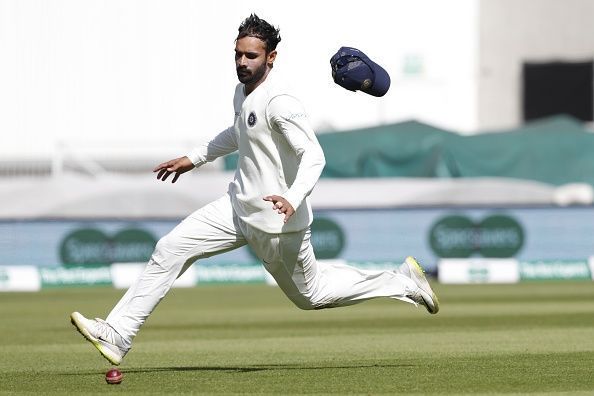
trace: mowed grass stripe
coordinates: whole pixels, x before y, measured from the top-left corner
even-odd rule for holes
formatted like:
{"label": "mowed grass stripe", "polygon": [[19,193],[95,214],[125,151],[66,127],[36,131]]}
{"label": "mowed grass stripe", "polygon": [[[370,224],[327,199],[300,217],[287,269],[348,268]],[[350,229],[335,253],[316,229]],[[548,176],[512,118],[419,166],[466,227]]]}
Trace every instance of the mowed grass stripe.
{"label": "mowed grass stripe", "polygon": [[[404,337],[396,337],[392,335],[341,335],[337,336],[321,335],[294,337],[275,337],[271,336],[259,339],[248,339],[238,338],[221,340],[187,339],[176,339],[160,341],[140,341],[135,345],[134,350],[126,359],[126,365],[141,365],[146,361],[157,363],[157,359],[148,359],[152,353],[161,354],[168,351],[172,354],[172,359],[178,361],[183,359],[189,362],[199,356],[201,361],[207,362],[207,356],[213,358],[212,364],[216,364],[220,358],[229,359],[242,358],[241,353],[249,357],[249,363],[268,363],[272,351],[275,355],[286,354],[292,357],[306,359],[317,356],[322,359],[329,354],[341,355],[348,349],[348,356],[358,359],[382,359],[396,356],[405,357],[448,355],[458,357],[481,354],[500,355],[517,352],[530,353],[594,352],[594,344],[588,340],[594,335],[593,330],[569,328],[565,330],[556,329],[551,330],[512,332],[496,331],[470,332],[463,334],[456,332],[439,333],[429,336],[411,335]],[[27,345],[3,346],[0,350],[4,356],[28,356],[38,362],[47,362],[49,370],[56,354],[65,353],[73,355],[82,354],[102,364],[99,354],[89,349],[87,344],[49,344],[33,346]],[[17,366],[5,360],[0,366],[3,372],[27,372],[31,367]],[[45,366],[41,365],[37,370],[44,370]],[[579,343],[575,340],[583,340],[587,342]],[[365,342],[361,342],[361,337],[365,337]]]}
{"label": "mowed grass stripe", "polygon": [[307,312],[296,310],[277,289],[261,285],[202,287],[174,291],[157,309],[137,338],[133,349],[121,367],[125,375],[124,383],[116,387],[105,384],[103,376],[110,365],[74,331],[67,319],[71,310],[79,310],[91,316],[103,316],[123,292],[106,288],[50,290],[34,294],[0,294],[0,367],[0,392],[7,394],[103,394],[107,392],[137,394],[382,394],[564,394],[594,392],[593,368],[594,344],[594,285],[587,282],[498,285],[436,286],[443,308],[436,317],[410,305],[386,300],[378,300],[347,308]]}
{"label": "mowed grass stripe", "polygon": [[[345,360],[339,357],[322,361],[302,361],[295,358],[291,361],[274,364],[253,364],[237,362],[216,365],[194,364],[172,364],[165,360],[166,365],[131,367],[125,370],[126,382],[116,390],[143,393],[208,393],[343,394],[399,393],[404,394],[425,393],[442,394],[526,392],[560,392],[593,390],[591,384],[584,382],[584,378],[591,378],[589,371],[594,363],[591,353],[568,353],[548,354],[510,354],[489,358],[482,356],[455,358],[450,357],[410,358],[383,360]],[[91,393],[106,389],[102,381],[103,370],[72,370],[45,372],[28,372],[2,381],[3,390],[49,393]],[[576,358],[583,364],[576,366]]]}

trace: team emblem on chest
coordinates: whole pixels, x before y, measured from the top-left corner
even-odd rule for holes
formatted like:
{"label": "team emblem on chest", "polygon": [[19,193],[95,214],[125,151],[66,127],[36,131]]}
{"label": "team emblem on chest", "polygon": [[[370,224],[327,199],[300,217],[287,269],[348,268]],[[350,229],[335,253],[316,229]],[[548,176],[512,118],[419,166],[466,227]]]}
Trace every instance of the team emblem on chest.
{"label": "team emblem on chest", "polygon": [[257,118],[255,112],[252,111],[249,115],[247,121],[249,127],[253,127],[256,123],[257,122]]}

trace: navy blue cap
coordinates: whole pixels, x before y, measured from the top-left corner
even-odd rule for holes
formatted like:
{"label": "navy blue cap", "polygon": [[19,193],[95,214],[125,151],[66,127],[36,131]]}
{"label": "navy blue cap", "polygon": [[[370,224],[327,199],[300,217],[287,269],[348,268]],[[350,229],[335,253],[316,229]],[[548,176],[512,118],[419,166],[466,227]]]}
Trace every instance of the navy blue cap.
{"label": "navy blue cap", "polygon": [[334,82],[342,87],[352,91],[358,90],[377,97],[380,97],[386,94],[390,86],[390,75],[380,66],[367,57],[364,53],[357,49],[349,47],[341,47],[338,51],[330,60]]}

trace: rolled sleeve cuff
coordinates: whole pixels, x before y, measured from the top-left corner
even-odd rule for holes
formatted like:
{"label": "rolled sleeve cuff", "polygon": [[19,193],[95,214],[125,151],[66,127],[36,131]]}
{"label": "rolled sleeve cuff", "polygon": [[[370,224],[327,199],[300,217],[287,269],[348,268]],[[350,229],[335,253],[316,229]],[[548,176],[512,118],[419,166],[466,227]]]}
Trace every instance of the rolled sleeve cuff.
{"label": "rolled sleeve cuff", "polygon": [[282,195],[291,205],[295,211],[301,205],[305,197],[302,195],[296,192],[289,190],[284,194]]}
{"label": "rolled sleeve cuff", "polygon": [[186,155],[195,166],[198,167],[205,164],[207,162],[205,158],[202,154],[199,149],[194,149],[187,154]]}

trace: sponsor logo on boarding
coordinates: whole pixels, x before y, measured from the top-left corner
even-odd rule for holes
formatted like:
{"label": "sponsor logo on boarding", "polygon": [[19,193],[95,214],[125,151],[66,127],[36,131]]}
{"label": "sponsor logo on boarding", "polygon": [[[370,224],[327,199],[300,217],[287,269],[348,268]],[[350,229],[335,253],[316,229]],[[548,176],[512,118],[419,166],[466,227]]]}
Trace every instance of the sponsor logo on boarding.
{"label": "sponsor logo on boarding", "polygon": [[314,219],[311,225],[311,242],[315,252],[316,258],[321,259],[330,259],[338,257],[342,251],[345,245],[345,234],[339,225],[331,219],[320,217],[315,219]]}
{"label": "sponsor logo on boarding", "polygon": [[438,278],[441,283],[516,283],[520,280],[517,260],[513,258],[445,258],[438,261]]}
{"label": "sponsor logo on boarding", "polygon": [[591,279],[590,269],[588,265],[588,261],[586,259],[582,260],[547,260],[525,261],[520,263],[520,274],[522,280],[557,280],[562,279],[583,280],[587,280]]}
{"label": "sponsor logo on boarding", "polygon": [[49,287],[76,286],[91,285],[112,285],[111,275],[109,266],[81,266],[79,267],[45,267],[39,268],[42,284],[44,288]]}
{"label": "sponsor logo on boarding", "polygon": [[196,267],[196,273],[197,283],[239,283],[264,282],[266,278],[266,272],[263,266],[258,262],[250,264],[238,264],[234,263],[220,264],[205,263]]}
{"label": "sponsor logo on boarding", "polygon": [[[346,237],[344,232],[340,226],[334,221],[329,218],[318,217],[314,219],[311,225],[311,242],[317,259],[331,259],[338,258],[346,245]],[[256,253],[248,246],[249,253],[254,257],[257,257]]]}
{"label": "sponsor logo on boarding", "polygon": [[257,118],[255,112],[252,111],[249,115],[248,118],[247,122],[249,127],[254,127],[257,121]]}
{"label": "sponsor logo on boarding", "polygon": [[156,238],[148,231],[141,229],[132,228],[124,229],[111,236],[106,235],[103,231],[92,228],[82,228],[69,233],[62,241],[60,247],[60,257],[63,264],[67,266],[94,265],[106,265],[116,262],[146,262],[150,257],[154,249],[156,242]]}
{"label": "sponsor logo on boarding", "polygon": [[475,255],[491,258],[503,258],[512,257],[518,253],[524,244],[524,232],[522,226],[513,217],[502,215],[495,215],[489,216],[476,223],[467,217],[459,215],[449,215],[441,218],[431,227],[429,239],[431,248],[438,257],[445,258],[465,258]]}

